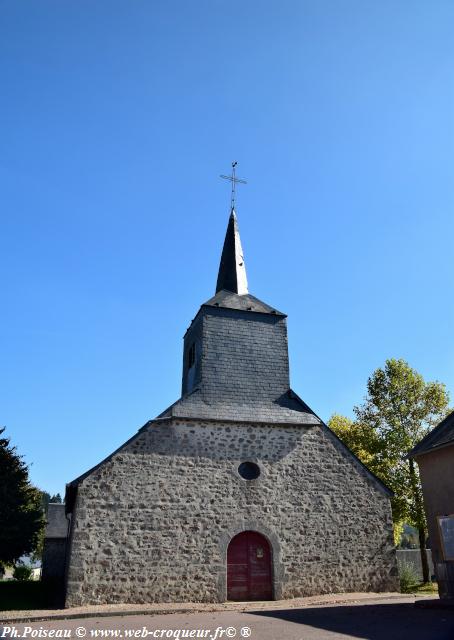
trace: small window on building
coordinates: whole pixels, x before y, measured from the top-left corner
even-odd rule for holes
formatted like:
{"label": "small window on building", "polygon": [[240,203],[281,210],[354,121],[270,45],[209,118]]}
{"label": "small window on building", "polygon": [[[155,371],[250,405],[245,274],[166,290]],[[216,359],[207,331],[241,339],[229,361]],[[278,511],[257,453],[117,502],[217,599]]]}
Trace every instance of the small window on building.
{"label": "small window on building", "polygon": [[195,361],[195,343],[192,343],[189,349],[188,354],[188,369],[189,369],[194,365]]}
{"label": "small window on building", "polygon": [[252,480],[258,478],[260,474],[260,469],[258,465],[252,462],[242,462],[238,468],[238,472],[241,477],[246,480]]}

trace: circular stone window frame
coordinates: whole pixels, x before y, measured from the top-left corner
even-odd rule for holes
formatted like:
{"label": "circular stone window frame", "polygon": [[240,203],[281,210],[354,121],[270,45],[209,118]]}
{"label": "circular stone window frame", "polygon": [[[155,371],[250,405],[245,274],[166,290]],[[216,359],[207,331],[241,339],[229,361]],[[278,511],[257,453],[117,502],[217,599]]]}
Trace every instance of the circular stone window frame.
{"label": "circular stone window frame", "polygon": [[[254,457],[249,457],[247,458],[242,458],[237,460],[233,469],[232,470],[236,478],[240,480],[243,485],[247,486],[252,486],[262,482],[266,476],[266,472],[260,460]],[[253,479],[246,479],[240,475],[239,468],[243,463],[251,463],[257,466],[259,471],[259,475]]]}
{"label": "circular stone window frame", "polygon": [[260,477],[261,473],[261,469],[260,469],[259,465],[252,461],[247,460],[240,463],[237,469],[237,471],[241,478],[247,481],[251,481],[256,480]]}

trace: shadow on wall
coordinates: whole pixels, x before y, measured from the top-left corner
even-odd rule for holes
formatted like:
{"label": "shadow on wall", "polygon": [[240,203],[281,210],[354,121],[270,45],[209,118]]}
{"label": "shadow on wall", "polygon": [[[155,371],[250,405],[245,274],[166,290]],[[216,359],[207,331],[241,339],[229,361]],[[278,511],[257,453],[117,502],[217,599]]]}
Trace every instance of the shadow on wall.
{"label": "shadow on wall", "polygon": [[260,451],[262,459],[274,462],[283,459],[296,448],[301,447],[303,454],[310,445],[302,446],[304,439],[314,442],[320,434],[319,430],[303,425],[293,426],[285,425],[280,429],[276,429],[275,425],[257,427],[253,425],[220,424],[216,425],[186,423],[183,418],[178,425],[161,424],[153,424],[142,437],[135,438],[122,449],[121,454],[151,454],[173,458],[176,454],[180,457],[198,457],[213,460],[230,460],[234,461]]}
{"label": "shadow on wall", "polygon": [[320,629],[334,633],[346,638],[369,640],[452,640],[454,636],[454,611],[442,610],[424,610],[416,609],[413,603],[389,603],[383,604],[326,606],[320,607],[298,609],[267,611],[248,611],[249,614],[273,618],[301,625],[301,638],[327,638],[327,636],[314,634],[314,629]]}

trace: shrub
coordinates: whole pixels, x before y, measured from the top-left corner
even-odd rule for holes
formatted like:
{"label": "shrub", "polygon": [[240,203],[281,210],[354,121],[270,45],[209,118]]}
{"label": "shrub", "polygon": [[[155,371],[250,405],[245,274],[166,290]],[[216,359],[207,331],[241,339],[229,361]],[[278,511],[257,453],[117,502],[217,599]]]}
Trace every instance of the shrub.
{"label": "shrub", "polygon": [[399,568],[400,588],[402,593],[409,593],[418,587],[420,581],[417,573],[415,569],[414,565],[405,561],[399,564]]}
{"label": "shrub", "polygon": [[21,582],[31,580],[32,574],[32,570],[30,566],[19,564],[14,567],[13,574],[13,579]]}

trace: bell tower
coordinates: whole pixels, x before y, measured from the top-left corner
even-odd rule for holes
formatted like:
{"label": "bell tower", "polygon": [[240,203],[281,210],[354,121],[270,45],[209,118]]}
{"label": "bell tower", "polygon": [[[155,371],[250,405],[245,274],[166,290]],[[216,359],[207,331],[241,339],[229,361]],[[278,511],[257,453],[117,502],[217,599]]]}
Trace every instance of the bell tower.
{"label": "bell tower", "polygon": [[319,423],[318,419],[290,389],[286,315],[253,296],[249,293],[243,252],[236,213],[232,208],[229,218],[218,272],[215,295],[201,306],[184,337],[182,388],[182,398],[170,408],[173,415],[213,418],[231,420]]}

